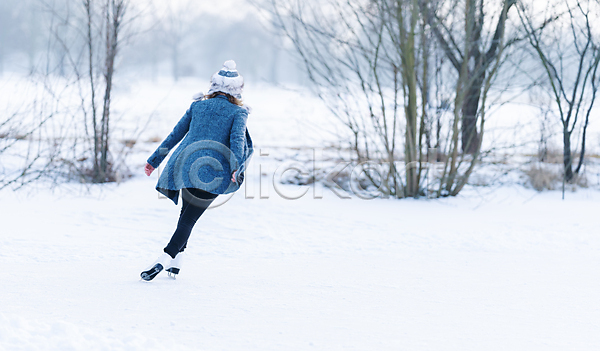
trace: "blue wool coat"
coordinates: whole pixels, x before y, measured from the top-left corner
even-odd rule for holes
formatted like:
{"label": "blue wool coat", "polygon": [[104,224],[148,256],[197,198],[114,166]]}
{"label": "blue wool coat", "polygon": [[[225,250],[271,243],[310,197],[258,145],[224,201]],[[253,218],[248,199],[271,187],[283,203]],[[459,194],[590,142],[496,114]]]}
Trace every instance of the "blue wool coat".
{"label": "blue wool coat", "polygon": [[[253,152],[252,140],[246,127],[248,114],[246,109],[231,103],[221,94],[211,99],[193,102],[190,107],[169,135],[147,161],[152,167],[157,168],[174,146],[181,142],[170,157],[165,169],[161,172],[156,189],[177,204],[179,192],[182,188],[196,188],[215,194],[226,194],[238,190],[244,179],[244,172]],[[231,173],[236,170],[236,182],[231,182]]]}

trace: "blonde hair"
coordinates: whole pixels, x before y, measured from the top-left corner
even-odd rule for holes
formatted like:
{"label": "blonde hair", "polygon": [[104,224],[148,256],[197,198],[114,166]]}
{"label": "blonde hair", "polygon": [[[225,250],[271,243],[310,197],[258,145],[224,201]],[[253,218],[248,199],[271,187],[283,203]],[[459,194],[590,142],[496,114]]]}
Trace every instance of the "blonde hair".
{"label": "blonde hair", "polygon": [[230,103],[240,106],[243,106],[243,104],[242,100],[235,97],[227,93],[221,92],[215,92],[206,96],[205,95],[205,99],[210,99],[215,97],[219,95],[225,95]]}

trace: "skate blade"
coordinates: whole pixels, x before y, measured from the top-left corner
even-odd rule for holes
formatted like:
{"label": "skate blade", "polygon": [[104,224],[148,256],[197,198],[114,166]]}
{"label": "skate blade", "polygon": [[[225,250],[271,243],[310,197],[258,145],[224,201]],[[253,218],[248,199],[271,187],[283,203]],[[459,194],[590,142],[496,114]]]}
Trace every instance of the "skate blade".
{"label": "skate blade", "polygon": [[168,272],[168,276],[173,279],[177,279],[176,278],[179,273],[179,268],[177,268],[171,267],[173,268],[168,268],[166,271]]}
{"label": "skate blade", "polygon": [[158,263],[148,270],[142,272],[141,275],[141,279],[145,281],[150,281],[156,277],[163,269],[163,266],[159,263]]}

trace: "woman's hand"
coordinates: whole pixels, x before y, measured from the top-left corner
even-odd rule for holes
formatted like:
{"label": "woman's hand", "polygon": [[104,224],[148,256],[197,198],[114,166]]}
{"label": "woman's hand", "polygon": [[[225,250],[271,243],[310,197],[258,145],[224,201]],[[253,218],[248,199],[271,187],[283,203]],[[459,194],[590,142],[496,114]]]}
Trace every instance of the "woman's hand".
{"label": "woman's hand", "polygon": [[150,176],[152,172],[153,172],[155,168],[148,163],[146,163],[144,170],[146,175],[149,176]]}
{"label": "woman's hand", "polygon": [[232,174],[232,176],[231,181],[235,183],[236,181],[236,175],[237,171],[234,171]]}

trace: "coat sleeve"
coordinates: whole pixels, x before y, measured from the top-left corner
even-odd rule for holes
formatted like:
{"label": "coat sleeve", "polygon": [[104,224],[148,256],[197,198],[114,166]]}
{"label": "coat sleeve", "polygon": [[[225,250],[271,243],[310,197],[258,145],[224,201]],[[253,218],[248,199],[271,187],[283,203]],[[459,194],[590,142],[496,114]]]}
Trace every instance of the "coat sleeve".
{"label": "coat sleeve", "polygon": [[246,124],[248,116],[247,112],[244,110],[235,117],[231,130],[230,135],[230,149],[237,160],[230,160],[231,171],[233,172],[239,169],[244,159],[244,148],[245,142]]}
{"label": "coat sleeve", "polygon": [[167,137],[156,150],[148,159],[147,161],[152,167],[157,168],[164,159],[169,153],[172,148],[180,142],[189,130],[191,119],[191,107],[190,107],[171,132]]}

